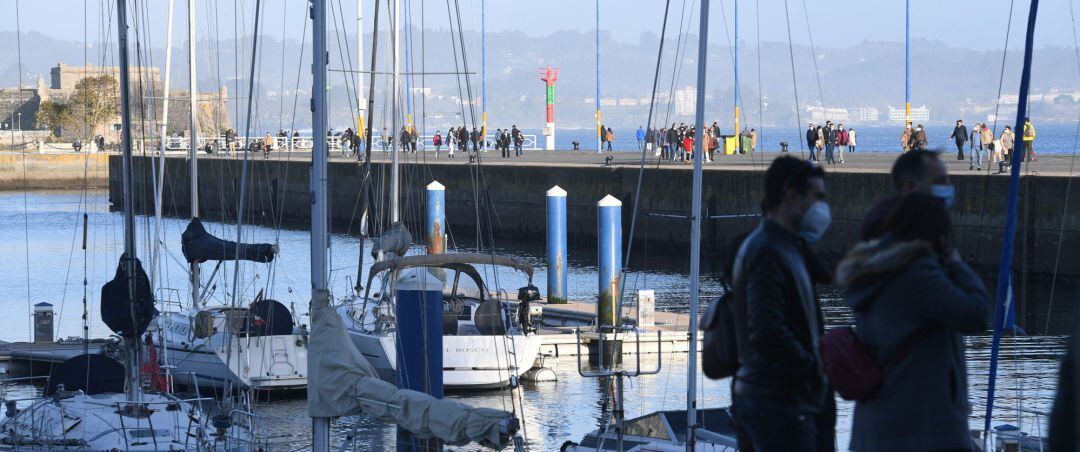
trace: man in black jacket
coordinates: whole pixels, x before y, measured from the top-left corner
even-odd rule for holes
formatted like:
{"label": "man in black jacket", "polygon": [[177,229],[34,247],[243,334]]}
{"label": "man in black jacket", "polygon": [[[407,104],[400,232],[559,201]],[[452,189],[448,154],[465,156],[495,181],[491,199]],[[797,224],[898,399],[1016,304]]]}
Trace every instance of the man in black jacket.
{"label": "man in black jacket", "polygon": [[817,133],[813,123],[808,123],[808,128],[805,136],[808,148],[811,161],[817,161],[817,157],[815,153],[815,149],[817,137]]}
{"label": "man in black jacket", "polygon": [[792,157],[778,157],[765,174],[763,209],[764,218],[760,225],[741,245],[734,267],[734,309],[740,367],[735,376],[734,412],[744,441],[742,445],[757,451],[834,450],[835,405],[821,366],[818,350],[818,339],[823,330],[820,308],[814,289],[815,282],[828,281],[827,271],[814,257],[808,245],[819,239],[828,227],[830,217],[826,196],[823,169],[809,162]]}
{"label": "man in black jacket", "polygon": [[957,159],[962,161],[964,158],[963,147],[968,138],[968,130],[961,120],[957,120],[956,125],[950,136],[954,141],[958,150]]}

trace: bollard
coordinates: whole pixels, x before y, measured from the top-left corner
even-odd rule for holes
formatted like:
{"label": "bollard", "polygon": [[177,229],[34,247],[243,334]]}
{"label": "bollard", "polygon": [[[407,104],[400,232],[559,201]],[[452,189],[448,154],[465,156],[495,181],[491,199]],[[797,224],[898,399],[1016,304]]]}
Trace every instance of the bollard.
{"label": "bollard", "polygon": [[46,302],[41,302],[34,305],[34,343],[45,343],[54,341],[54,314],[53,305]]}
{"label": "bollard", "polygon": [[[404,269],[397,276],[397,286],[395,309],[397,326],[396,343],[396,380],[398,388],[413,390],[429,394],[439,399],[443,398],[443,339],[442,322],[443,312],[442,283],[424,267]],[[420,451],[439,446],[436,439],[422,439],[398,428],[398,450]]]}
{"label": "bollard", "polygon": [[619,317],[617,312],[622,256],[621,244],[622,239],[621,200],[609,195],[598,202],[598,234],[599,242],[598,246],[599,254],[598,258],[599,274],[599,299],[597,307],[597,326],[615,326]]}
{"label": "bollard", "polygon": [[433,181],[426,187],[427,193],[427,221],[426,225],[427,243],[427,254],[442,254],[446,252],[445,235],[445,187],[437,181]]}
{"label": "bollard", "polygon": [[566,286],[566,252],[567,248],[566,211],[567,192],[557,185],[547,191],[547,255],[548,277],[548,304],[563,304],[567,303]]}

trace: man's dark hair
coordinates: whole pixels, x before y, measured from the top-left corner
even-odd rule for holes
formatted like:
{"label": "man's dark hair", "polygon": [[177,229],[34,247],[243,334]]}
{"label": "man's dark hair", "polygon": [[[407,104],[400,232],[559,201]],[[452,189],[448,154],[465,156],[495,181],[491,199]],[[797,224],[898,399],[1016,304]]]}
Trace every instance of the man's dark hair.
{"label": "man's dark hair", "polygon": [[895,161],[891,171],[892,179],[894,187],[897,193],[901,192],[905,183],[910,181],[924,179],[929,167],[929,160],[940,158],[936,152],[921,150],[913,150],[902,154]]}
{"label": "man's dark hair", "polygon": [[788,189],[794,189],[800,193],[805,192],[809,187],[809,179],[814,178],[825,178],[825,173],[823,169],[808,161],[789,156],[775,158],[765,174],[764,181],[764,198],[762,202],[762,212],[767,212],[779,205]]}
{"label": "man's dark hair", "polygon": [[890,235],[894,240],[903,241],[913,241],[917,240],[928,242],[940,256],[944,257],[951,252],[953,241],[952,227],[949,212],[943,199],[929,194],[914,192],[902,197],[887,218],[884,225],[884,231]]}

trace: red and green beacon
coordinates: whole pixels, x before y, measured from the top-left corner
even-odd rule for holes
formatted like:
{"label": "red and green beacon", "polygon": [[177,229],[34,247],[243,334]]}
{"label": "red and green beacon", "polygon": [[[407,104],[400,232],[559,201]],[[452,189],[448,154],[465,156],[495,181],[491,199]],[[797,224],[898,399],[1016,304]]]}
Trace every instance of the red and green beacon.
{"label": "red and green beacon", "polygon": [[546,124],[542,134],[546,136],[546,141],[545,150],[555,150],[555,127],[554,114],[555,92],[555,83],[558,78],[558,69],[549,66],[541,70],[541,80],[545,82],[546,86]]}

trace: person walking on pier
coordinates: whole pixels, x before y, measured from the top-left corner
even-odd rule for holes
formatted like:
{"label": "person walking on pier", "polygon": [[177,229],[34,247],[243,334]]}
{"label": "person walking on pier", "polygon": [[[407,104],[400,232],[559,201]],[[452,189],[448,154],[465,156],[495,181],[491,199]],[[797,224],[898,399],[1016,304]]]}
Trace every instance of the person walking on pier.
{"label": "person walking on pier", "polygon": [[879,237],[883,234],[885,222],[901,197],[908,194],[918,192],[934,195],[942,199],[947,207],[952,205],[955,190],[951,182],[946,168],[938,153],[927,151],[913,151],[899,155],[892,167],[891,176],[895,195],[879,201],[865,217],[860,227],[861,240],[866,241]]}
{"label": "person walking on pier", "polygon": [[[751,143],[750,152],[755,152],[756,151],[758,136],[756,129],[752,128],[750,130],[751,139]],[[715,136],[719,139],[720,135],[717,127]]]}
{"label": "person walking on pier", "polygon": [[815,160],[820,162],[820,158],[824,155],[825,133],[823,126],[817,126],[815,129],[816,136],[815,141],[816,153]]}
{"label": "person walking on pier", "polygon": [[659,149],[656,149],[656,144],[657,132],[654,127],[651,127],[646,130],[645,143],[645,152],[655,152],[654,157],[659,157],[660,153]]}
{"label": "person walking on pier", "polygon": [[744,436],[739,444],[759,451],[834,450],[835,403],[822,369],[818,351],[818,340],[823,331],[821,308],[814,289],[815,283],[828,282],[829,275],[808,246],[822,237],[830,223],[824,169],[807,161],[786,156],[775,159],[764,176],[763,221],[743,242],[735,259],[733,287],[733,306],[739,362],[734,384],[733,409],[736,422]]}
{"label": "person walking on pier", "polygon": [[604,136],[606,143],[606,150],[613,153],[613,142],[615,138],[612,128],[608,127],[605,132]]}
{"label": "person walking on pier", "polygon": [[957,160],[964,160],[964,145],[968,138],[968,131],[962,120],[958,119],[950,137],[956,145],[958,153],[957,154]]}
{"label": "person walking on pier", "polygon": [[817,161],[817,157],[815,151],[816,147],[817,135],[817,131],[812,123],[808,123],[808,126],[805,137],[809,154],[809,161]]}
{"label": "person walking on pier", "polygon": [[854,128],[850,128],[848,131],[848,152],[853,154],[856,150],[857,143],[856,136],[856,132]]}
{"label": "person walking on pier", "polygon": [[474,154],[479,155],[480,147],[481,143],[485,140],[485,137],[473,126],[470,137],[471,139]]}
{"label": "person walking on pier", "polygon": [[908,152],[911,148],[912,138],[913,132],[910,122],[905,127],[900,139],[902,150],[902,152]]}
{"label": "person walking on pier", "polygon": [[925,130],[921,124],[919,124],[916,129],[913,136],[913,142],[912,149],[917,150],[926,150],[928,143],[928,139]]}
{"label": "person walking on pier", "polygon": [[432,138],[432,143],[435,148],[435,157],[437,160],[442,144],[442,140],[441,131],[437,129],[435,133]]}
{"label": "person walking on pier", "polygon": [[837,133],[831,121],[827,121],[824,131],[824,141],[826,160],[826,164],[836,164],[834,153]]}
{"label": "person walking on pier", "polygon": [[668,151],[668,158],[671,162],[675,162],[676,158],[676,148],[680,147],[681,143],[679,137],[679,133],[675,123],[672,123],[670,128],[667,131],[667,140],[666,140]]}
{"label": "person walking on pier", "polygon": [[974,153],[977,148],[981,143],[980,127],[978,123],[975,123],[972,128],[969,136],[970,142],[969,149],[970,153]]}
{"label": "person walking on pier", "polygon": [[514,123],[511,130],[511,138],[513,141],[515,153],[515,156],[519,157],[523,157],[524,155],[522,147],[523,145],[524,139],[523,135]]}
{"label": "person walking on pier", "polygon": [[994,135],[992,130],[984,123],[980,125],[980,143],[982,150],[974,155],[969,164],[969,169],[981,170],[982,157],[984,152],[987,154],[987,159],[991,158],[990,154],[991,154],[996,150],[994,146]]}
{"label": "person walking on pier", "polygon": [[1033,145],[1036,135],[1035,127],[1033,125],[1030,118],[1025,118],[1025,122],[1023,128],[1023,133],[1022,138],[1023,144],[1022,157],[1024,162],[1035,161],[1035,154]]}
{"label": "person walking on pier", "polygon": [[836,150],[840,165],[844,163],[844,148],[846,148],[848,140],[848,133],[845,129],[844,125],[842,123],[838,125],[837,137]]}
{"label": "person walking on pier", "polygon": [[468,148],[468,144],[470,140],[471,136],[469,132],[465,126],[463,126],[458,128],[458,146],[460,151],[467,157]]}
{"label": "person walking on pier", "polygon": [[1004,168],[1011,164],[1011,157],[1015,147],[1015,135],[1009,126],[1005,126],[1000,137],[1002,158],[998,163],[999,173],[1004,173]]}
{"label": "person walking on pier", "polygon": [[690,129],[685,135],[683,139],[682,146],[682,162],[687,163],[693,159],[694,137],[694,130]]}
{"label": "person walking on pier", "polygon": [[911,193],[902,198],[886,221],[883,238],[859,243],[837,267],[837,281],[845,290],[845,303],[855,312],[856,337],[870,349],[876,361],[882,365],[883,378],[875,396],[855,402],[850,450],[865,451],[890,450],[978,450],[968,430],[969,406],[964,336],[983,332],[990,320],[989,298],[981,279],[961,258],[955,247],[948,208],[942,199],[926,193]]}
{"label": "person walking on pier", "polygon": [[638,150],[640,151],[644,149],[646,132],[643,127],[644,126],[640,126],[635,133],[635,137],[637,141],[638,145]]}

